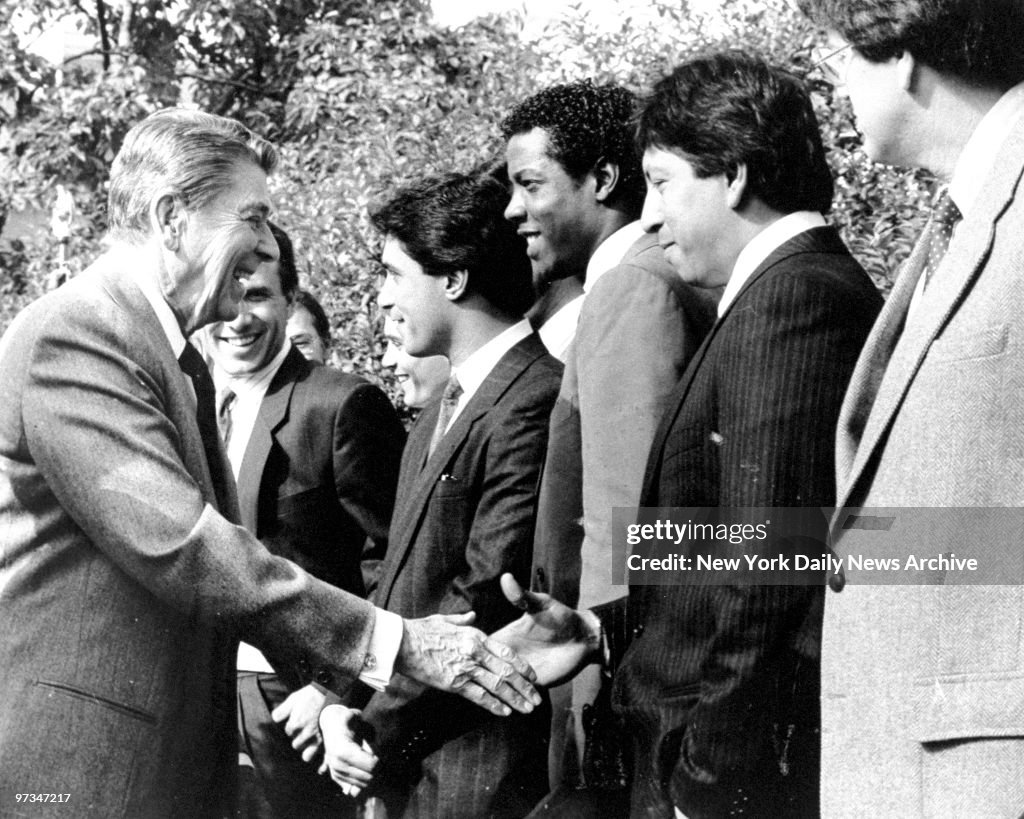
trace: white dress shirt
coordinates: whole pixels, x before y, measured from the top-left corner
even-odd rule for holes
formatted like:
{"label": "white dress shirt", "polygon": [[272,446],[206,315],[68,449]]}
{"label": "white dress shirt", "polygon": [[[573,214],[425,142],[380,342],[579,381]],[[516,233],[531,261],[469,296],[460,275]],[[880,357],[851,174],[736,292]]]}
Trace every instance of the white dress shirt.
{"label": "white dress shirt", "polygon": [[533,332],[528,320],[524,319],[501,332],[471,354],[459,366],[451,368],[462,389],[456,408],[449,421],[445,431],[449,430],[456,419],[503,356],[514,346]]}
{"label": "white dress shirt", "polygon": [[738,256],[731,275],[723,291],[717,310],[719,319],[723,316],[740,291],[756,270],[773,252],[786,242],[803,232],[827,224],[823,216],[817,211],[798,211],[786,215],[766,227],[747,243]]}
{"label": "white dress shirt", "polygon": [[570,345],[575,335],[584,295],[580,294],[565,304],[548,319],[537,331],[542,342],[549,353],[560,361],[564,363]]}
{"label": "white dress shirt", "polygon": [[600,244],[591,257],[588,263],[583,288],[585,294],[589,292],[600,277],[621,263],[623,258],[628,251],[644,234],[640,221],[634,221],[625,225],[610,235]]}

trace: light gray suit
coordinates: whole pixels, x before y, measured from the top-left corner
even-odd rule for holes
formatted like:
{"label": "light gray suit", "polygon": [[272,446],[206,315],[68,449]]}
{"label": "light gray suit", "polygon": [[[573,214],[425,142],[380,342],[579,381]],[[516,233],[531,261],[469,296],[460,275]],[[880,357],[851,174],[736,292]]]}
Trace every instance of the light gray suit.
{"label": "light gray suit", "polygon": [[[907,555],[977,555],[983,579],[1021,583],[1021,531],[1011,531],[1008,545],[977,512],[954,512],[951,508],[1024,507],[1024,281],[1024,124],[1019,124],[1004,144],[976,201],[958,227],[942,263],[906,325],[907,309],[923,266],[929,233],[922,237],[871,334],[853,376],[840,418],[837,449],[838,504],[849,507],[890,507],[894,521],[888,532],[844,528],[849,517],[841,512],[834,521],[835,550],[840,554],[869,552],[906,561]],[[828,593],[824,625],[822,805],[824,816],[891,816],[1020,815],[1024,810],[1024,586],[953,585],[957,573],[929,577],[940,585],[865,585],[854,575],[832,581],[839,593]],[[933,513],[912,510],[936,506]]]}
{"label": "light gray suit", "polygon": [[221,816],[230,806],[236,757],[234,650],[239,637],[260,647],[301,676],[340,690],[360,670],[373,622],[371,605],[316,580],[286,560],[275,557],[234,521],[237,509],[218,513],[196,419],[194,400],[156,315],[131,276],[105,257],[80,277],[22,311],[0,342],[0,616],[0,813],[13,809],[15,792],[67,792],[72,804],[30,804],[32,816],[127,817]]}

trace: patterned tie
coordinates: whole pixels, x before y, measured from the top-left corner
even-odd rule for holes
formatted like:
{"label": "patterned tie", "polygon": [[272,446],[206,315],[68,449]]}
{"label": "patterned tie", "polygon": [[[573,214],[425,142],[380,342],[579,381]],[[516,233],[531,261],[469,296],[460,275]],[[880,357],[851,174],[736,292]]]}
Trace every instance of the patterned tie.
{"label": "patterned tie", "polygon": [[948,186],[944,186],[939,192],[936,198],[931,218],[931,233],[923,275],[924,281],[923,288],[927,288],[932,277],[938,268],[948,248],[953,229],[963,216],[949,195]]}
{"label": "patterned tie", "polygon": [[227,510],[230,505],[220,441],[215,414],[215,388],[207,367],[200,353],[191,344],[187,343],[178,360],[182,371],[192,379],[197,401],[196,418],[219,509],[223,512]]}
{"label": "patterned tie", "polygon": [[219,432],[226,448],[229,443],[232,429],[232,412],[236,397],[235,393],[228,387],[224,387],[218,397],[218,404],[217,421]]}
{"label": "patterned tie", "polygon": [[458,402],[463,390],[454,373],[452,373],[443,392],[437,422],[429,445],[428,458],[433,453],[443,437],[449,423],[454,415]]}

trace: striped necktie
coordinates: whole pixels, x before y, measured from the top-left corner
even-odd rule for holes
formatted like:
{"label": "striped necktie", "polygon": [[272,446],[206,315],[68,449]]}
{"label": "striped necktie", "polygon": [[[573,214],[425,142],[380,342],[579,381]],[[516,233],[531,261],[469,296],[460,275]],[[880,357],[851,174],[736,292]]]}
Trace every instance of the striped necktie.
{"label": "striped necktie", "polygon": [[452,373],[442,395],[438,418],[429,446],[428,457],[433,453],[443,437],[454,414],[463,390],[454,373]]}

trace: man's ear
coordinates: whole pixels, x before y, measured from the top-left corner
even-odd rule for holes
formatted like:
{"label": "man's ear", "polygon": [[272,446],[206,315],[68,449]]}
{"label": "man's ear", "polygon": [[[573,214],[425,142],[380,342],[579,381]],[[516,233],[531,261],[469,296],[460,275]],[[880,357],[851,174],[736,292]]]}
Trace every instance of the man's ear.
{"label": "man's ear", "polygon": [[745,201],[745,197],[748,179],[747,172],[747,168],[745,163],[738,163],[734,170],[726,175],[728,184],[727,189],[727,205],[734,210],[739,209]]}
{"label": "man's ear", "polygon": [[449,300],[453,302],[457,301],[465,296],[468,288],[469,275],[467,270],[459,270],[445,274],[445,295]]}
{"label": "man's ear", "polygon": [[599,202],[606,203],[612,195],[616,188],[620,177],[620,170],[617,164],[602,158],[597,162],[592,170],[595,180],[595,199]]}
{"label": "man's ear", "polygon": [[170,191],[164,191],[153,200],[150,210],[151,225],[157,230],[161,238],[161,244],[168,250],[174,252],[179,248],[181,237],[187,218],[184,205],[180,198]]}

